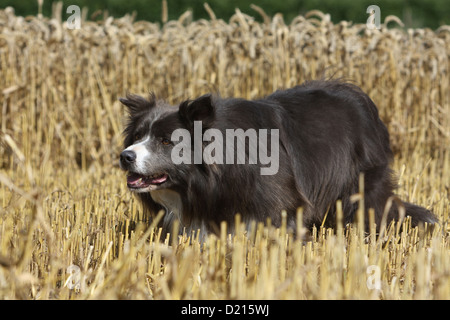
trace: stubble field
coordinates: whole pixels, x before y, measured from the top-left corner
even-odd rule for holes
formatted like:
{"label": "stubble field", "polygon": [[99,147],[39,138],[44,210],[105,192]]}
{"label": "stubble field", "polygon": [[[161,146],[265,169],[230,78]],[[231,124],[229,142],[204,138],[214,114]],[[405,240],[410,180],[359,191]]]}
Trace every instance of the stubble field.
{"label": "stubble field", "polygon": [[[70,30],[57,7],[52,18],[15,16],[11,7],[0,12],[0,299],[403,299],[450,299],[450,241],[449,237],[450,185],[450,26],[437,29],[400,29],[397,17],[387,17],[380,30],[367,30],[366,26],[347,22],[333,24],[326,13],[311,12],[286,24],[281,16],[267,17],[260,23],[238,11],[229,21],[217,20],[211,11],[211,20],[192,21],[189,13],[161,26],[147,22],[134,22],[130,16],[117,19],[107,17],[101,22],[82,21],[81,29]],[[406,220],[401,230],[395,225],[388,225],[381,234],[365,233],[357,226],[339,226],[334,230],[317,227],[308,241],[295,240],[286,229],[253,224],[249,232],[236,220],[236,234],[228,235],[223,224],[221,234],[200,242],[195,234],[164,238],[143,215],[141,206],[127,189],[124,173],[117,167],[126,112],[117,100],[128,92],[145,94],[150,91],[174,104],[212,91],[227,96],[254,98],[313,79],[332,76],[344,78],[360,86],[377,104],[381,117],[388,127],[395,156],[393,164],[399,178],[398,194],[403,199],[432,209],[441,223],[432,230],[409,227]]]}

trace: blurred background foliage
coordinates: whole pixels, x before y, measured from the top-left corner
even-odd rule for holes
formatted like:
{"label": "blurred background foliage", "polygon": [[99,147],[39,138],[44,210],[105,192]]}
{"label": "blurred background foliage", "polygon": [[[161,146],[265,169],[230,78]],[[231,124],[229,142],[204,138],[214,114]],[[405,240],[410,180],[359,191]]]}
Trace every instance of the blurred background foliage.
{"label": "blurred background foliage", "polygon": [[[187,10],[191,10],[195,20],[210,17],[204,7],[204,2],[207,2],[217,17],[228,21],[238,7],[243,13],[254,16],[257,20],[262,20],[259,14],[250,8],[251,4],[259,5],[270,17],[277,13],[282,13],[287,24],[297,15],[304,14],[310,10],[317,9],[325,13],[330,13],[332,21],[336,23],[342,20],[351,21],[355,23],[366,23],[368,16],[366,10],[369,5],[378,5],[381,10],[381,23],[387,15],[396,15],[402,20],[407,28],[427,27],[435,29],[442,25],[450,23],[450,0],[342,0],[338,1],[332,0],[285,0],[281,1],[267,0],[230,0],[226,1],[220,0],[167,0],[169,20],[176,19]],[[145,20],[156,22],[162,22],[162,0],[104,0],[100,1],[84,0],[63,0],[64,13],[69,5],[75,5],[88,8],[88,19],[101,19],[105,13],[116,17],[135,12],[137,20]],[[9,6],[14,7],[16,15],[36,15],[39,11],[38,0],[0,0],[0,9]],[[44,0],[41,8],[43,16],[51,16],[53,0]]]}

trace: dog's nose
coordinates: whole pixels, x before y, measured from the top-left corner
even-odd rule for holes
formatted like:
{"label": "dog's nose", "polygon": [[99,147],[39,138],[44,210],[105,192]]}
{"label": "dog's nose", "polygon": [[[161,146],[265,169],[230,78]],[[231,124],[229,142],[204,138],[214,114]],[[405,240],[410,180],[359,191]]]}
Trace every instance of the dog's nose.
{"label": "dog's nose", "polygon": [[136,154],[134,151],[128,150],[124,150],[120,155],[120,160],[122,164],[127,165],[131,164],[131,163],[135,162],[136,158]]}

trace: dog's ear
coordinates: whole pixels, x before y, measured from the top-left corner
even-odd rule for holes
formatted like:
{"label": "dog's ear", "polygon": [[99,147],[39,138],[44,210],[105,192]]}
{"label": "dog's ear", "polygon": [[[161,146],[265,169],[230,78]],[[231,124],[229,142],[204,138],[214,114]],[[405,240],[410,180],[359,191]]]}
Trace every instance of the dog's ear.
{"label": "dog's ear", "polygon": [[182,122],[186,124],[189,128],[193,126],[194,121],[202,121],[202,126],[204,129],[211,126],[215,118],[215,109],[212,103],[212,99],[210,94],[206,94],[192,101],[187,100],[181,103],[179,107],[179,115]]}
{"label": "dog's ear", "polygon": [[154,93],[150,93],[148,99],[145,99],[145,98],[138,95],[132,94],[127,93],[126,98],[119,98],[119,101],[127,107],[129,112],[132,114],[138,113],[142,111],[147,111],[154,107],[156,103],[156,99]]}

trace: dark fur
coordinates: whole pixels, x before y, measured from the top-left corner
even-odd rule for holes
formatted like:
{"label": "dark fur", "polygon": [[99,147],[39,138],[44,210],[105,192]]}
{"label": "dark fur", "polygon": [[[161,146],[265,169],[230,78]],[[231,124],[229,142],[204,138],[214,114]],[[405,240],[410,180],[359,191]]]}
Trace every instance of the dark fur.
{"label": "dark fur", "polygon": [[[129,122],[125,132],[125,147],[132,145],[137,130],[152,130],[153,136],[168,135],[176,128],[192,129],[194,120],[203,120],[203,129],[218,128],[223,132],[229,128],[280,129],[280,139],[279,171],[276,175],[268,176],[260,175],[260,166],[248,164],[240,165],[215,165],[197,164],[185,165],[163,164],[164,170],[169,171],[173,183],[170,188],[181,196],[183,209],[182,226],[206,222],[208,231],[217,232],[221,220],[233,225],[235,213],[240,213],[244,221],[264,221],[269,217],[273,225],[279,226],[281,222],[281,210],[287,210],[288,225],[294,228],[297,208],[304,207],[303,223],[308,229],[315,225],[321,225],[328,210],[325,226],[335,226],[335,204],[338,199],[342,200],[345,224],[354,221],[358,204],[351,201],[350,196],[358,192],[359,174],[364,173],[364,192],[365,208],[373,208],[375,212],[375,222],[379,228],[387,199],[394,195],[395,184],[389,164],[392,157],[387,129],[380,119],[376,107],[369,97],[354,85],[338,81],[313,81],[290,89],[277,91],[263,99],[250,101],[242,99],[223,99],[206,95],[192,101],[184,101],[177,109],[156,101],[153,95],[149,100],[136,96],[129,96],[121,101],[128,106],[130,114]],[[433,223],[438,221],[431,212],[419,206],[403,202],[407,215],[411,216],[414,227],[421,222]],[[163,207],[154,201],[149,193],[139,194],[147,210],[154,213]],[[398,206],[394,203],[387,216],[387,221],[398,220]],[[157,111],[164,114],[154,123],[151,115]],[[139,129],[145,123],[144,129]]]}

